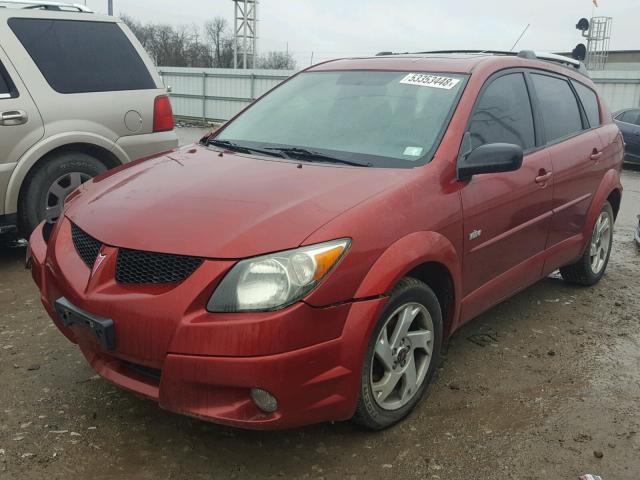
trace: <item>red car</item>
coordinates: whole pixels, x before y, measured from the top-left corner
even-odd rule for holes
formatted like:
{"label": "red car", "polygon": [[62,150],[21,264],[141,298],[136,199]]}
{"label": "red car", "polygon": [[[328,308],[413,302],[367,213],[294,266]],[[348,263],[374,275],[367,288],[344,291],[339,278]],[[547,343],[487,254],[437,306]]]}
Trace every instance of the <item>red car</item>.
{"label": "red car", "polygon": [[31,238],[29,256],[44,306],[59,329],[78,346],[97,374],[172,411],[234,426],[262,429],[288,428],[323,421],[352,419],[371,429],[385,428],[406,416],[419,403],[439,364],[443,343],[464,323],[558,269],[567,281],[589,286],[603,278],[611,249],[613,225],[621,200],[622,137],[592,83],[575,62],[563,57],[541,58],[530,52],[515,54],[449,52],[338,60],[311,67],[274,89],[200,144],[113,170],[85,183],[68,198],[63,218],[54,225],[40,225]]}

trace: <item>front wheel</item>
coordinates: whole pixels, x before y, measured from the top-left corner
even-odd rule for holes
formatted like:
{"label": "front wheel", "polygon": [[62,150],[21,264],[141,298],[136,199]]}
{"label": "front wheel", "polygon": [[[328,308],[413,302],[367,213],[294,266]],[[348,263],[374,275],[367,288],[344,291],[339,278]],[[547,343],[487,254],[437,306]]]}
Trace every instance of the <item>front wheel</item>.
{"label": "front wheel", "polygon": [[62,213],[66,197],[83,183],[107,169],[99,160],[85,153],[72,151],[53,154],[43,159],[39,165],[26,177],[19,201],[19,214],[20,232],[26,239],[39,223],[45,219],[54,223]]}
{"label": "front wheel", "polygon": [[605,202],[596,220],[589,243],[583,255],[576,263],[561,268],[560,272],[564,280],[573,283],[580,285],[589,286],[593,285],[600,281],[604,274],[609,261],[613,242],[613,235],[614,217],[613,210],[609,202]]}
{"label": "front wheel", "polygon": [[360,382],[360,396],[357,409],[353,419],[356,423],[374,430],[382,429],[390,426],[407,416],[420,401],[432,379],[440,358],[442,339],[442,313],[437,297],[427,285],[416,279],[407,277],[400,281],[393,291],[390,299],[377,323],[369,343]]}

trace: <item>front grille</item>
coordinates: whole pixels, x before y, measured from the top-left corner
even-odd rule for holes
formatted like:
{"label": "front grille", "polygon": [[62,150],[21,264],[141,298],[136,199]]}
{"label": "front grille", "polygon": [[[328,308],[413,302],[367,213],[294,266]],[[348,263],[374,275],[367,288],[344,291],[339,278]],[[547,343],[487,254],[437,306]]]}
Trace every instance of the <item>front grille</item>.
{"label": "front grille", "polygon": [[155,253],[134,250],[120,249],[118,253],[116,265],[116,282],[123,284],[171,284],[180,283],[192,274],[203,262],[203,258],[167,254]]}
{"label": "front grille", "polygon": [[74,224],[71,224],[72,238],[76,250],[86,265],[90,268],[92,268],[102,246],[101,242],[95,239],[83,231]]}

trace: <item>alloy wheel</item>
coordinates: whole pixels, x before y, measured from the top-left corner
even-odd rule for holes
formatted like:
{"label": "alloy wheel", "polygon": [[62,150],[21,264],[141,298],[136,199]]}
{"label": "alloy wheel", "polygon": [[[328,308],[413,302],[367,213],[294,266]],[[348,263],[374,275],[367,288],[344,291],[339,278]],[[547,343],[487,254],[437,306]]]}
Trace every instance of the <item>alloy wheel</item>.
{"label": "alloy wheel", "polygon": [[370,380],[370,384],[374,398],[379,407],[385,410],[397,410],[411,401],[420,390],[428,371],[432,356],[434,337],[434,327],[432,318],[428,310],[421,304],[412,302],[404,305],[395,310],[389,317],[381,330],[374,349]]}
{"label": "alloy wheel", "polygon": [[53,223],[59,218],[62,213],[66,197],[79,186],[91,178],[91,176],[87,174],[79,172],[70,172],[61,176],[52,184],[47,193],[45,209],[45,219],[49,222]]}
{"label": "alloy wheel", "polygon": [[592,271],[596,276],[602,271],[606,264],[611,246],[612,232],[612,224],[610,216],[607,211],[602,211],[599,216],[594,227],[590,245],[590,262]]}

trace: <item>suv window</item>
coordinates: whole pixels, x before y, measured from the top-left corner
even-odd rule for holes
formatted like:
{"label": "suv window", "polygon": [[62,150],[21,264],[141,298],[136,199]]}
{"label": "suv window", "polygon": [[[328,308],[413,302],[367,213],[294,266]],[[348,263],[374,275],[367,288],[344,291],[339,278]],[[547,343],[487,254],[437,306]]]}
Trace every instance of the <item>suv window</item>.
{"label": "suv window", "polygon": [[586,86],[574,81],[572,81],[577,93],[584,108],[588,120],[591,127],[595,127],[600,126],[600,112],[596,93]]}
{"label": "suv window", "polygon": [[523,73],[514,73],[502,76],[493,81],[483,92],[474,109],[470,123],[469,130],[472,141],[472,148],[491,143],[507,143],[520,145],[525,151],[535,146],[535,132],[531,104],[524,78]]}
{"label": "suv window", "polygon": [[640,125],[640,110],[630,110],[625,112],[617,117],[617,120],[636,125]]}
{"label": "suv window", "polygon": [[539,104],[544,125],[545,136],[547,143],[566,137],[583,130],[582,122],[577,100],[567,81],[559,78],[540,74],[532,74],[531,76],[536,91]]}
{"label": "suv window", "polygon": [[8,98],[12,98],[17,96],[17,92],[15,87],[4,66],[0,62],[0,99]]}
{"label": "suv window", "polygon": [[66,94],[75,93],[150,89],[156,89],[154,81],[136,50],[118,24],[105,22],[19,18],[11,18],[8,24],[32,58],[51,87],[58,92]]}

